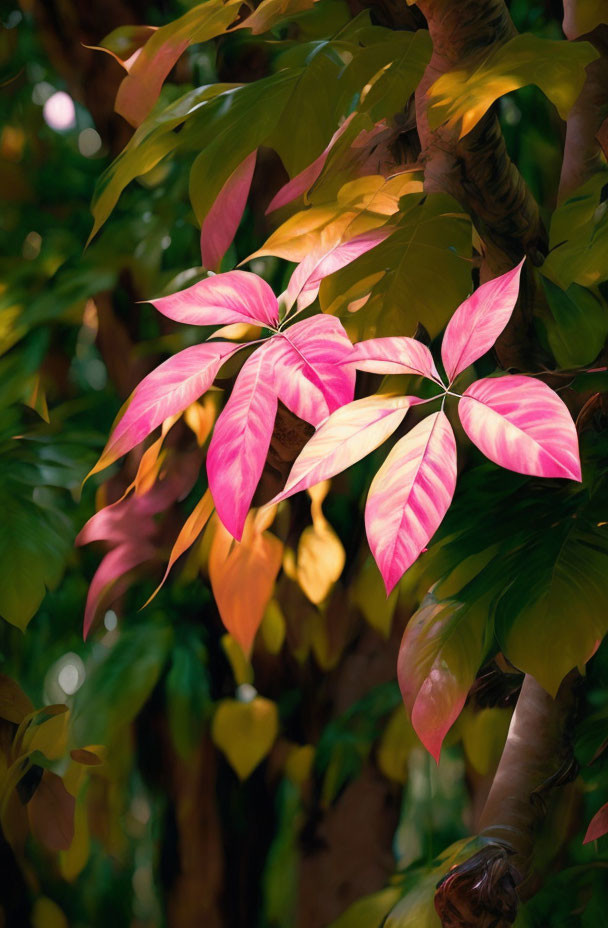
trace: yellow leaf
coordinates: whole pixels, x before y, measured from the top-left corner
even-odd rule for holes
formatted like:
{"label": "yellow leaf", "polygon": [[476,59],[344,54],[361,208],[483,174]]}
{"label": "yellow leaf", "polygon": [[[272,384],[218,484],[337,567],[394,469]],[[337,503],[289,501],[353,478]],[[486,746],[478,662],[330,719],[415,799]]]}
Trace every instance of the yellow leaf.
{"label": "yellow leaf", "polygon": [[22,723],[15,737],[14,746],[15,756],[20,756],[38,750],[50,760],[59,759],[65,752],[67,747],[68,727],[70,714],[67,705],[51,705],[35,712]]}
{"label": "yellow leaf", "polygon": [[281,610],[279,603],[273,598],[269,603],[265,611],[260,628],[260,630],[266,649],[272,654],[278,654],[281,650],[285,639],[286,631],[285,619]]}
{"label": "yellow leaf", "polygon": [[244,653],[237,640],[228,634],[224,634],[221,639],[222,648],[230,664],[236,684],[240,686],[244,684],[252,684],[254,676],[252,665]]}
{"label": "yellow leaf", "polygon": [[296,578],[300,587],[311,602],[318,605],[325,600],[341,574],[345,563],[345,552],[340,540],[322,513],[322,503],[329,490],[330,481],[325,481],[310,488],[308,492],[311,498],[311,513],[313,525],[304,529],[298,543],[296,571]]}
{"label": "yellow leaf", "polygon": [[71,882],[82,872],[88,860],[90,851],[90,840],[86,800],[85,796],[81,796],[76,802],[74,821],[74,835],[69,848],[65,851],[61,851],[59,857],[59,865],[61,873],[64,879]]}
{"label": "yellow leaf", "polygon": [[462,713],[459,723],[465,754],[472,767],[481,775],[486,775],[496,768],[501,756],[507,736],[512,714],[512,710],[497,708],[484,708],[477,712],[467,709]]}
{"label": "yellow leaf", "polygon": [[195,436],[199,447],[203,446],[210,433],[218,413],[217,393],[209,392],[204,396],[202,400],[192,403],[184,412],[184,420],[186,424],[193,432]]}
{"label": "yellow leaf", "polygon": [[377,759],[378,765],[383,774],[388,778],[402,784],[406,782],[408,773],[408,761],[411,749],[419,747],[419,740],[411,724],[404,706],[400,705],[392,714],[384,731],[377,750]]}
{"label": "yellow leaf", "polygon": [[213,512],[214,506],[209,488],[203,496],[185,522],[173,546],[165,573],[159,585],[146,602],[145,607],[152,601],[164,584],[172,567],[179,557],[188,550],[199,536]]}
{"label": "yellow leaf", "polygon": [[222,700],[219,704],[212,721],[211,734],[214,742],[223,753],[241,780],[246,779],[269,752],[273,745],[278,732],[278,711],[275,703],[257,695],[251,702],[246,703],[235,700]]}
{"label": "yellow leaf", "polygon": [[360,899],[353,904],[332,924],[332,928],[380,928],[387,914],[398,901],[402,894],[401,887],[388,887],[378,892]]}
{"label": "yellow leaf", "polygon": [[[281,566],[283,551],[283,543],[270,533],[262,530],[263,526],[251,511],[247,518],[241,542],[236,542],[218,519],[209,555],[209,575],[214,596],[223,622],[228,631],[238,641],[246,655],[250,654],[254,638],[272,594],[275,581]],[[272,512],[259,516],[267,520],[274,516]]]}
{"label": "yellow leaf", "polygon": [[300,746],[296,745],[291,748],[287,756],[285,763],[285,774],[291,781],[297,785],[302,786],[310,777],[315,754],[315,749],[313,745],[308,744]]}
{"label": "yellow leaf", "polygon": [[358,572],[350,591],[350,595],[353,602],[361,611],[369,625],[385,638],[389,637],[393,618],[399,593],[398,587],[394,589],[388,598],[382,577],[373,559],[368,557]]}
{"label": "yellow leaf", "polygon": [[70,928],[66,916],[56,903],[47,897],[39,897],[34,904],[31,917],[32,928]]}
{"label": "yellow leaf", "polygon": [[536,84],[555,105],[561,117],[565,119],[581,91],[584,83],[586,66],[597,57],[598,53],[590,43],[551,40],[528,34],[522,34],[514,37],[503,45],[493,49],[489,55],[473,69],[452,71],[441,76],[429,89],[430,104],[429,123],[432,129],[446,123],[451,127],[461,122],[460,137],[470,132],[497,98],[526,85]]}

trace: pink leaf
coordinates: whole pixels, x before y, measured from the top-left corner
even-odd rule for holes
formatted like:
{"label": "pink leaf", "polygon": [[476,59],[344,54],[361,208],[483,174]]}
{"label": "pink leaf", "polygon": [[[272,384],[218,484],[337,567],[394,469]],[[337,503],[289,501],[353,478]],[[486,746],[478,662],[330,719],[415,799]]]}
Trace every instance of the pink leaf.
{"label": "pink leaf", "polygon": [[248,510],[264,466],[272,434],[277,407],[277,400],[267,368],[267,350],[265,345],[249,358],[239,373],[227,405],[216,422],[207,457],[207,470],[210,489],[219,518],[235,539],[240,540]]}
{"label": "pink leaf", "polygon": [[203,222],[201,230],[201,250],[203,266],[209,269],[216,270],[233,240],[243,214],[250,188],[256,162],[257,148],[236,168],[225,183]]}
{"label": "pink leaf", "polygon": [[83,628],[83,638],[86,639],[97,616],[128,589],[129,583],[127,575],[130,571],[147,561],[153,559],[156,553],[154,547],[143,538],[138,544],[130,543],[124,543],[119,545],[104,556],[91,582],[87,597]]}
{"label": "pink leaf", "polygon": [[355,372],[339,365],[353,348],[340,321],[336,317],[318,314],[290,327],[272,339],[268,356],[268,376],[271,380],[278,397],[294,414],[316,426],[332,412],[354,398]]}
{"label": "pink leaf", "polygon": [[608,802],[599,809],[592,819],[589,825],[582,844],[586,844],[599,839],[608,833]]}
{"label": "pink leaf", "polygon": [[398,679],[404,702],[415,730],[425,747],[438,763],[442,744],[446,734],[461,712],[469,690],[474,681],[477,664],[462,654],[470,643],[469,638],[459,634],[461,629],[450,634],[454,611],[459,607],[459,603],[436,602],[430,594],[423,604],[411,618],[404,632],[398,659]]}
{"label": "pink leaf", "polygon": [[442,345],[442,359],[450,383],[462,371],[487,352],[507,325],[517,300],[521,271],[525,258],[510,271],[481,285],[454,313],[446,329]]}
{"label": "pink leaf", "polygon": [[440,524],[451,502],[456,482],[456,444],[449,421],[443,412],[437,412],[423,420],[395,445],[373,480],[366,505],[365,520],[368,540],[389,594],[402,575],[415,561]]}
{"label": "pink leaf", "polygon": [[137,127],[142,123],[156,102],[165,79],[177,61],[188,47],[190,43],[187,39],[175,39],[155,43],[157,47],[153,47],[153,35],[143,46],[136,51],[126,65],[128,73],[119,86],[115,102],[115,111],[131,125]]}
{"label": "pink leaf", "polygon": [[351,353],[343,363],[351,365],[358,369],[374,373],[387,374],[418,374],[442,384],[430,351],[427,347],[415,339],[405,336],[394,336],[367,340],[355,344]]}
{"label": "pink leaf", "polygon": [[167,418],[184,410],[210,387],[224,360],[242,346],[224,342],[208,342],[185,349],[163,363],[143,379],[130,397],[124,413],[116,426],[98,463],[91,473],[104,468],[136,446]]}
{"label": "pink leaf", "polygon": [[324,278],[347,265],[383,241],[394,231],[393,227],[386,226],[360,234],[347,242],[338,243],[330,251],[323,254],[312,253],[299,264],[291,277],[287,290],[287,304],[290,308],[297,299],[298,310],[302,310],[308,306],[316,299],[321,284]]}
{"label": "pink leaf", "polygon": [[294,177],[278,191],[266,209],[266,214],[272,212],[289,203],[309,190],[321,173],[331,149],[347,128],[355,114],[353,112],[333,135],[328,144],[321,154],[309,165]]}
{"label": "pink leaf", "polygon": [[241,322],[274,328],[278,323],[278,303],[272,290],[266,282],[255,274],[245,271],[235,270],[209,277],[184,290],[169,296],[150,301],[156,309],[169,318],[179,322],[197,325],[227,325]]}
{"label": "pink leaf", "polygon": [[415,398],[402,396],[396,397],[376,395],[347,404],[335,411],[321,424],[295,461],[284,489],[272,502],[277,502],[308,488],[343,471],[380,446],[400,424],[412,402],[418,402]]}
{"label": "pink leaf", "polygon": [[524,474],[545,477],[563,477],[581,481],[581,471],[576,428],[567,408],[560,398],[543,382],[522,375],[477,380],[467,389],[459,403],[459,413],[462,424],[468,436],[490,460],[503,467]]}

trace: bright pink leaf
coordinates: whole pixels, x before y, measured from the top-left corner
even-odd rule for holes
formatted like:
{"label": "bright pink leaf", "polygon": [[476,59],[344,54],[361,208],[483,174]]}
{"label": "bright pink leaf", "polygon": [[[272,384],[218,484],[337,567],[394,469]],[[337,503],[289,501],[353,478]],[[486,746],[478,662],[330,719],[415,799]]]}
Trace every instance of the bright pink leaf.
{"label": "bright pink leaf", "polygon": [[443,741],[448,731],[460,714],[475,676],[474,668],[469,673],[471,662],[446,653],[444,641],[447,632],[449,641],[453,638],[446,627],[450,623],[453,610],[451,604],[437,603],[429,597],[430,602],[425,601],[413,616],[406,627],[401,643],[398,660],[398,679],[404,702],[415,730],[425,747],[438,762]]}
{"label": "bright pink leaf", "polygon": [[277,502],[338,474],[370,453],[386,440],[400,424],[412,402],[419,402],[414,398],[402,396],[397,397],[374,395],[348,404],[336,410],[322,423],[296,459],[284,489],[272,502]]}
{"label": "bright pink leaf", "polygon": [[403,336],[394,336],[367,340],[354,344],[351,354],[341,363],[351,365],[357,369],[380,374],[416,374],[421,375],[442,384],[430,351],[426,346],[411,337]]}
{"label": "bright pink leaf", "polygon": [[164,81],[178,60],[190,44],[189,40],[178,38],[159,43],[153,48],[152,37],[139,49],[134,54],[128,63],[127,75],[120,84],[115,102],[115,109],[130,125],[137,127],[142,123],[154,105],[161,91]]}
{"label": "bright pink leaf", "polygon": [[294,177],[278,191],[266,209],[266,214],[272,212],[289,203],[309,190],[321,173],[331,149],[347,128],[355,114],[353,112],[344,122],[334,134],[325,149],[314,161]]}
{"label": "bright pink leaf", "polygon": [[203,266],[212,270],[216,270],[233,240],[244,211],[255,167],[257,148],[236,168],[225,183],[203,222],[201,230],[201,252]]}
{"label": "bright pink leaf", "polygon": [[440,524],[451,502],[456,482],[456,444],[449,421],[443,412],[437,412],[423,420],[395,445],[373,480],[366,504],[365,521],[368,540],[389,594],[402,575],[415,561]]}
{"label": "bright pink leaf", "polygon": [[227,325],[235,323],[245,323],[274,328],[278,323],[278,303],[270,286],[261,278],[250,272],[235,270],[211,276],[182,291],[169,296],[150,301],[156,309],[169,318],[179,322],[197,325]]}
{"label": "bright pink leaf", "polygon": [[100,459],[94,470],[102,469],[129,451],[143,440],[167,418],[183,411],[210,387],[224,360],[241,346],[225,342],[210,342],[193,346],[183,350],[163,363],[143,379],[133,392],[122,417],[116,426]]}
{"label": "bright pink leaf", "polygon": [[524,474],[545,477],[562,477],[581,481],[581,470],[576,429],[567,407],[555,392],[542,382],[522,375],[508,376],[478,380],[467,389],[459,403],[459,413],[462,424],[468,436],[490,460],[503,467]]}
{"label": "bright pink leaf", "polygon": [[489,350],[506,326],[511,316],[518,296],[520,275],[525,258],[510,271],[481,285],[454,313],[446,329],[442,345],[442,359],[450,383],[461,372]]}
{"label": "bright pink leaf", "polygon": [[209,486],[218,515],[224,525],[235,539],[240,540],[248,510],[264,466],[272,434],[277,407],[277,397],[272,385],[267,366],[267,349],[265,345],[251,356],[240,371],[228,402],[216,422],[207,457],[207,469]]}
{"label": "bright pink leaf", "polygon": [[347,265],[383,241],[394,231],[393,227],[386,226],[368,231],[346,242],[339,243],[328,252],[321,254],[313,253],[298,265],[291,278],[287,288],[287,304],[290,308],[296,300],[299,311],[305,309],[316,299],[320,286],[324,278]]}
{"label": "bright pink leaf", "polygon": [[586,844],[599,839],[608,833],[608,802],[599,809],[592,819],[589,825],[582,844]]}
{"label": "bright pink leaf", "polygon": [[332,412],[354,399],[355,371],[339,365],[352,349],[352,345],[340,321],[334,316],[318,314],[291,326],[273,339],[269,347],[267,373],[279,398],[294,414],[316,426]]}

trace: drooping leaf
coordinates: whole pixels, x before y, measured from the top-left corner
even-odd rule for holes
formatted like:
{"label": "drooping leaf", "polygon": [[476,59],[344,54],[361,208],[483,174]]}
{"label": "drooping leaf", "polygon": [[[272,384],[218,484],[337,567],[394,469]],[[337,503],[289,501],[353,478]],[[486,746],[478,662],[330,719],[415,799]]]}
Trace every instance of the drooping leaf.
{"label": "drooping leaf", "polygon": [[592,287],[608,278],[608,204],[606,200],[606,185],[608,181],[608,171],[599,169],[588,181],[576,190],[554,212],[551,220],[549,241],[550,251],[543,265],[543,273],[565,290],[574,282],[582,286]]}
{"label": "drooping leaf", "polygon": [[599,839],[608,833],[608,802],[600,808],[600,809],[594,816],[588,826],[583,842],[583,845]]}
{"label": "drooping leaf", "polygon": [[342,543],[322,512],[322,503],[329,489],[329,481],[308,489],[312,500],[311,509],[313,524],[305,528],[300,537],[297,550],[296,571],[297,582],[309,600],[317,605],[325,601],[342,572],[345,564],[346,556]]}
{"label": "drooping leaf", "polygon": [[54,588],[60,580],[73,536],[72,525],[64,515],[52,509],[34,502],[29,488],[6,479],[0,491],[0,507],[2,511],[0,522],[0,616],[23,631],[36,612],[48,589]]}
{"label": "drooping leaf", "polygon": [[337,410],[322,423],[296,459],[284,489],[275,498],[274,503],[328,479],[341,472],[373,451],[394,432],[405,416],[412,402],[412,397],[396,397],[373,395],[343,406]]}
{"label": "drooping leaf", "polygon": [[241,542],[235,541],[223,525],[217,523],[209,557],[209,572],[213,593],[224,625],[240,645],[246,656],[250,654],[255,636],[272,595],[275,581],[281,566],[283,545],[275,536],[264,530],[266,525],[250,513],[245,526]]}
{"label": "drooping leaf", "polygon": [[272,748],[278,733],[278,713],[276,703],[257,695],[252,701],[247,703],[236,700],[220,700],[212,721],[211,732],[214,742],[222,751],[241,780],[246,780]]}
{"label": "drooping leaf", "polygon": [[[383,242],[361,257],[323,281],[319,293],[321,308],[326,312],[346,317],[353,313],[349,323],[349,332],[357,327],[358,339],[388,335],[402,335],[406,332],[413,333],[420,321],[433,337],[442,329],[454,308],[470,291],[470,271],[471,227],[457,203],[450,197],[443,194],[422,195],[413,193],[401,198],[399,206],[401,215],[395,232]],[[356,312],[364,302],[364,311]]]}
{"label": "drooping leaf", "polygon": [[592,31],[599,24],[608,22],[608,10],[604,0],[564,0],[564,9],[563,30],[566,36],[571,40]]}
{"label": "drooping leaf", "polygon": [[406,336],[395,336],[382,338],[365,340],[354,344],[352,352],[344,363],[351,364],[357,369],[379,374],[417,374],[435,381],[441,384],[440,378],[430,351],[426,346],[414,339]]}
{"label": "drooping leaf", "polygon": [[547,278],[541,277],[542,282],[551,312],[552,318],[545,321],[549,345],[558,364],[565,369],[579,367],[590,363],[597,357],[604,345],[608,334],[608,309],[604,303],[589,290],[574,283],[564,291]]}
{"label": "drooping leaf", "polygon": [[519,473],[545,477],[563,477],[580,481],[581,473],[576,428],[567,407],[555,392],[542,382],[526,376],[508,376],[478,380],[467,389],[459,403],[459,413],[462,424],[468,436],[491,461]]}
{"label": "drooping leaf", "polygon": [[164,81],[178,59],[191,44],[206,41],[223,33],[238,15],[239,0],[209,0],[199,4],[179,18],[155,31],[139,51],[118,91],[114,109],[133,126],[139,126],[147,116],[158,98]]}
{"label": "drooping leaf", "polygon": [[388,595],[404,573],[415,561],[440,524],[451,502],[456,482],[456,444],[449,421],[442,411],[429,416],[416,426],[403,438],[399,440],[374,478],[368,496],[365,513],[366,531],[371,550],[382,574]]}
{"label": "drooping leaf", "polygon": [[527,546],[517,549],[503,561],[505,573],[511,577],[517,577],[517,582],[506,586],[497,604],[496,627],[498,639],[505,654],[516,667],[532,675],[554,697],[564,676],[574,667],[583,667],[596,650],[608,628],[608,597],[605,580],[608,563],[608,534],[598,515],[603,501],[591,498],[590,502],[574,510],[569,506]]}
{"label": "drooping leaf", "polygon": [[448,323],[442,343],[442,359],[450,383],[462,371],[477,360],[491,348],[509,321],[518,296],[520,275],[523,264],[523,259],[513,270],[481,285],[456,311]]}
{"label": "drooping leaf", "polygon": [[571,43],[543,38],[529,34],[521,34],[494,48],[486,58],[472,69],[455,70],[441,76],[429,89],[430,104],[429,121],[432,129],[446,123],[452,126],[461,123],[461,137],[470,132],[497,98],[528,84],[536,84],[555,105],[560,116],[565,119],[581,91],[585,80],[585,67],[599,55],[590,43],[582,42]]}
{"label": "drooping leaf", "polygon": [[246,361],[238,376],[227,404],[217,420],[207,455],[207,470],[209,486],[219,518],[234,538],[240,540],[248,511],[263,469],[270,444],[277,408],[277,398],[267,371],[268,346],[263,346]]}
{"label": "drooping leaf", "polygon": [[278,323],[278,306],[276,298],[270,286],[261,278],[249,272],[235,270],[207,278],[186,289],[171,295],[150,301],[160,313],[175,321],[195,325],[229,325],[235,323],[245,323],[274,328]]}
{"label": "drooping leaf", "polygon": [[233,172],[225,183],[201,225],[201,251],[203,266],[214,271],[218,270],[221,261],[233,240],[243,214],[250,188],[256,161],[257,150],[253,150]]}
{"label": "drooping leaf", "polygon": [[277,192],[266,209],[266,213],[268,214],[286,205],[308,191],[320,175],[330,152],[335,143],[347,129],[355,114],[351,114],[336,131],[323,151],[305,168],[297,174]]}
{"label": "drooping leaf", "polygon": [[265,375],[280,400],[296,415],[315,426],[340,406],[351,401],[354,395],[355,371],[340,365],[352,349],[351,343],[340,321],[331,317],[318,314],[282,330],[279,336],[272,339],[267,351],[266,370]]}
{"label": "drooping leaf", "polygon": [[207,490],[185,522],[172,548],[165,573],[161,582],[145,604],[147,606],[156,595],[164,584],[172,567],[181,555],[187,551],[200,535],[212,514],[214,506],[210,491]]}
{"label": "drooping leaf", "polygon": [[74,831],[74,819],[75,799],[66,790],[60,777],[51,771],[45,770],[41,781],[28,805],[28,811],[33,833],[37,839],[54,851],[66,850],[70,846]]}

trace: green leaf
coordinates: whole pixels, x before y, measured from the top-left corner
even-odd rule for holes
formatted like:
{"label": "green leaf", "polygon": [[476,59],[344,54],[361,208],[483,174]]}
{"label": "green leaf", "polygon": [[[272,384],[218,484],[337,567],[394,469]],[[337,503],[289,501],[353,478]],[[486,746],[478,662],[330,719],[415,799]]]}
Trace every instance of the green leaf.
{"label": "green leaf", "polygon": [[221,95],[214,105],[199,113],[189,123],[181,134],[181,144],[193,150],[200,151],[193,164],[190,175],[190,199],[198,221],[202,223],[226,180],[247,155],[267,140],[281,117],[294,85],[301,71],[297,69],[279,73],[244,86],[233,89]]}
{"label": "green leaf", "polygon": [[68,518],[60,513],[35,502],[27,488],[16,481],[7,480],[0,486],[0,510],[2,514],[0,521],[0,615],[10,623],[24,630],[38,609],[48,589],[54,588],[60,580],[73,538],[72,526]]}
{"label": "green leaf", "polygon": [[608,171],[604,170],[596,174],[555,210],[551,220],[549,245],[551,250],[542,268],[543,274],[547,275],[564,289],[574,282],[584,286],[593,286],[608,278]]}
{"label": "green leaf", "polygon": [[507,658],[520,669],[533,675],[551,695],[555,695],[564,676],[573,668],[583,666],[592,655],[608,629],[608,524],[601,521],[601,514],[606,512],[606,500],[591,498],[588,503],[584,493],[577,495],[578,506],[564,500],[561,518],[543,527],[530,542],[502,561],[505,575],[514,579],[504,591],[497,604],[496,621],[497,635]]}
{"label": "green leaf", "polygon": [[565,291],[545,277],[541,277],[542,283],[552,315],[551,319],[546,320],[547,334],[551,350],[558,364],[564,368],[575,368],[588,364],[596,358],[603,347],[608,335],[608,310],[601,300],[583,286],[573,283]]}
{"label": "green leaf", "polygon": [[471,223],[454,199],[440,193],[427,195],[409,194],[400,201],[401,217],[397,229],[389,238],[343,269],[325,279],[321,286],[319,297],[322,311],[349,317],[349,305],[370,295],[367,301],[354,318],[350,316],[350,327],[357,326],[358,339],[390,335],[412,335],[420,321],[433,338],[440,332],[457,306],[471,290],[470,254],[471,250]]}
{"label": "green leaf", "polygon": [[561,117],[565,119],[581,91],[586,77],[585,67],[599,55],[591,43],[544,39],[529,33],[516,36],[490,53],[482,62],[472,69],[455,70],[442,75],[430,88],[429,124],[433,129],[447,123],[451,127],[461,122],[460,136],[464,136],[472,130],[494,101],[505,94],[529,84],[536,84],[555,105]]}
{"label": "green leaf", "polygon": [[135,178],[148,172],[158,164],[168,155],[178,149],[182,141],[181,136],[173,131],[187,120],[193,113],[198,112],[218,97],[222,100],[224,95],[240,85],[218,83],[197,88],[183,95],[168,106],[154,110],[136,131],[123,151],[102,174],[97,184],[91,207],[95,223],[89,237],[89,243],[110,215],[125,187]]}
{"label": "green leaf", "polygon": [[161,622],[146,622],[131,627],[122,632],[114,645],[88,675],[75,700],[74,717],[75,743],[108,743],[115,732],[133,720],[149,697],[159,677],[166,660],[173,637],[172,629]]}
{"label": "green leaf", "polygon": [[200,641],[193,638],[190,642],[176,644],[171,653],[171,665],[165,681],[165,696],[170,730],[177,751],[184,759],[190,757],[201,739],[204,725],[211,706],[205,648]]}

